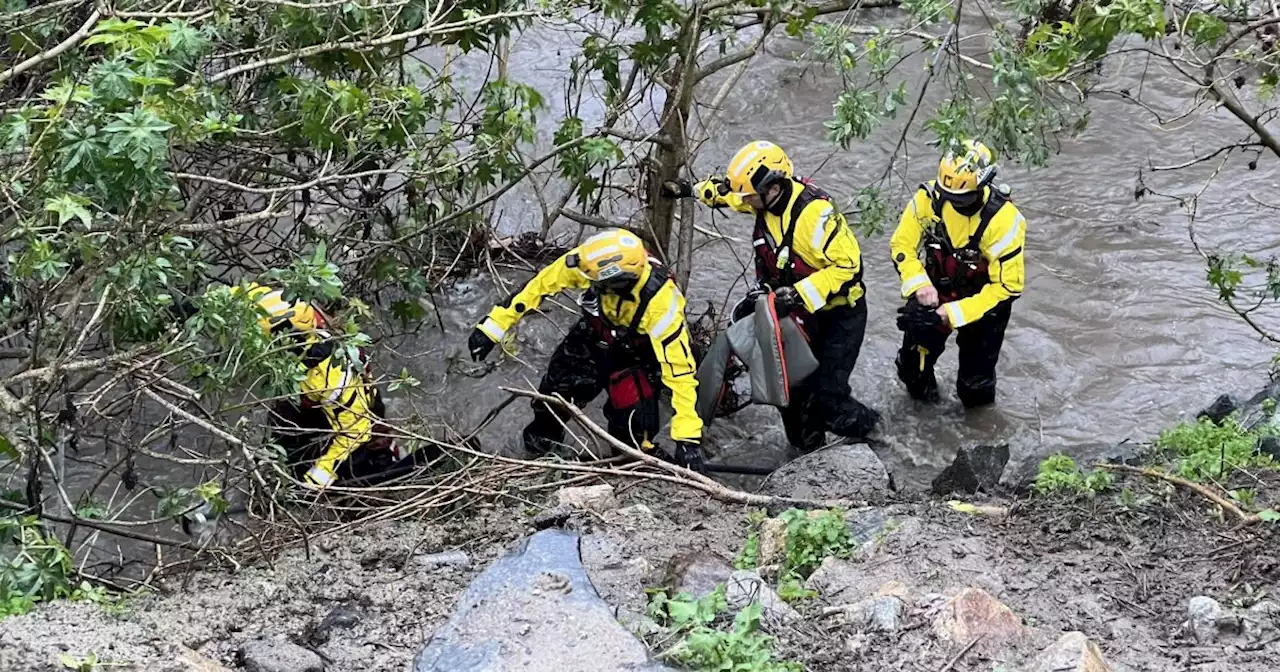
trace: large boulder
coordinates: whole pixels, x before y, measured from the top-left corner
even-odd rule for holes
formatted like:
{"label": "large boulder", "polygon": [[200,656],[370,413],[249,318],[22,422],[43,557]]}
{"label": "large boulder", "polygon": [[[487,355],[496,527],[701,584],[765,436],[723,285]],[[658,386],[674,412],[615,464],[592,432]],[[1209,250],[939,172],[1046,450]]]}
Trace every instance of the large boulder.
{"label": "large boulder", "polygon": [[1008,444],[982,445],[959,448],[952,464],[932,480],[932,489],[935,494],[944,495],[957,491],[961,491],[972,494],[979,490],[990,491],[998,484],[1010,456],[1010,450]]}
{"label": "large boulder", "polygon": [[549,529],[537,532],[486,569],[465,591],[449,621],[437,630],[414,661],[414,672],[499,672],[519,670],[523,672],[559,672],[576,669],[612,669],[644,672],[670,669],[650,661],[646,647],[615,620],[613,609],[598,596],[581,562],[578,535],[568,531]]}
{"label": "large boulder", "polygon": [[761,489],[764,494],[802,499],[848,499],[859,500],[880,497],[892,491],[892,482],[886,467],[867,444],[833,446],[806,454],[782,466],[767,478]]}
{"label": "large boulder", "polygon": [[1042,461],[1052,455],[1060,453],[1072,458],[1082,469],[1090,470],[1100,463],[1112,463],[1139,466],[1142,461],[1141,445],[1133,443],[1110,443],[1097,442],[1077,444],[1053,444],[1034,447],[1022,452],[1008,463],[1000,480],[1001,484],[1018,492],[1028,491],[1034,483]]}

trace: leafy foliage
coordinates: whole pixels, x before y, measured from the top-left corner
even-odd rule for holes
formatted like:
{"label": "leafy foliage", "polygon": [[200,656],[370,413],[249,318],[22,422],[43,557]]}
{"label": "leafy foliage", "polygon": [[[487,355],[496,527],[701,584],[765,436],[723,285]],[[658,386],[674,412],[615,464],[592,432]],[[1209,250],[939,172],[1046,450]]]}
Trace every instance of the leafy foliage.
{"label": "leafy foliage", "polygon": [[721,583],[712,593],[697,599],[686,592],[669,599],[665,591],[652,591],[647,611],[651,618],[668,628],[679,640],[665,655],[671,659],[694,670],[721,670],[741,672],[797,672],[805,668],[797,663],[775,661],[772,646],[772,638],[758,631],[762,608],[758,602],[753,602],[742,609],[734,616],[728,629],[712,627],[726,609],[725,588]]}
{"label": "leafy foliage", "polygon": [[35,517],[0,516],[0,617],[25,613],[37,603],[62,598],[86,600],[117,608],[118,600],[100,587],[84,582],[77,582],[70,554],[64,546],[44,531]]}
{"label": "leafy foliage", "polygon": [[819,512],[810,512],[800,509],[789,509],[779,516],[787,525],[784,563],[782,569],[782,575],[794,575],[805,579],[828,557],[847,557],[853,548],[851,536],[842,509],[830,509]]}
{"label": "leafy foliage", "polygon": [[1277,468],[1275,461],[1268,455],[1256,451],[1259,439],[1270,433],[1269,429],[1246,431],[1232,418],[1226,418],[1220,426],[1207,419],[1181,424],[1162,432],[1157,441],[1157,446],[1165,451],[1173,460],[1179,475],[1190,480],[1205,481],[1224,478],[1234,470],[1254,467]]}
{"label": "leafy foliage", "polygon": [[1111,474],[1101,470],[1092,470],[1088,472],[1081,470],[1073,459],[1063,454],[1059,453],[1047,458],[1040,463],[1038,472],[1033,486],[1036,492],[1046,495],[1061,495],[1092,498],[1109,489],[1113,481]]}

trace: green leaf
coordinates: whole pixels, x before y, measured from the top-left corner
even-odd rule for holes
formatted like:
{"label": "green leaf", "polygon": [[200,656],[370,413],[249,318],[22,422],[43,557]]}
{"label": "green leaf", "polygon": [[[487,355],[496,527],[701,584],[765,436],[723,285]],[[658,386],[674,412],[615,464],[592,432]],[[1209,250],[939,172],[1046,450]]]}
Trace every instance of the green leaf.
{"label": "green leaf", "polygon": [[44,207],[46,211],[58,213],[59,219],[59,226],[64,225],[73,218],[79,219],[87,230],[92,228],[92,215],[86,206],[90,204],[88,200],[80,196],[69,194],[63,194],[55,198],[47,199]]}
{"label": "green leaf", "polygon": [[1260,520],[1267,522],[1275,522],[1280,521],[1280,513],[1273,509],[1267,509],[1257,513]]}
{"label": "green leaf", "polygon": [[1216,43],[1222,39],[1227,33],[1227,25],[1223,20],[1215,16],[1201,12],[1193,12],[1186,18],[1186,31],[1193,39],[1197,46]]}

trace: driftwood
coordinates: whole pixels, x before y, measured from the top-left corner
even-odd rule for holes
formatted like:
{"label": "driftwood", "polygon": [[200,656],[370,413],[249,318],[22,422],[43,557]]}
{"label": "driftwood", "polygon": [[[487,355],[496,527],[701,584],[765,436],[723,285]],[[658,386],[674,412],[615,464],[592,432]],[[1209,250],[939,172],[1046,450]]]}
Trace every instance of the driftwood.
{"label": "driftwood", "polygon": [[1211,488],[1168,473],[1158,469],[1105,463],[1097,467],[1110,471],[1134,474],[1162,480],[1190,489],[1236,517],[1243,526],[1261,522],[1261,517],[1257,514],[1247,513],[1223,496],[1215,492]]}
{"label": "driftwood", "polygon": [[[619,451],[649,466],[655,467],[667,473],[657,473],[632,471],[615,474],[638,478],[646,478],[664,481],[697,489],[721,501],[752,506],[771,507],[782,505],[811,509],[824,508],[853,508],[867,505],[864,501],[839,499],[827,500],[808,500],[749,493],[727,487],[708,477],[671,463],[632,447],[612,436],[602,427],[590,418],[577,406],[558,396],[545,395],[537,392],[503,387],[506,392],[562,407],[584,428]],[[572,465],[562,465],[572,470]]]}

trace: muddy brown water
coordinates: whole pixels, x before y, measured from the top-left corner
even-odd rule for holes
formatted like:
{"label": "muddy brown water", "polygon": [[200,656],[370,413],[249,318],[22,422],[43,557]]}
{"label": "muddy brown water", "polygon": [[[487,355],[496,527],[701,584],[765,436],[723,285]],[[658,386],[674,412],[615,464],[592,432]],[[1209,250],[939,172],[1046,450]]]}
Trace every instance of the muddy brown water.
{"label": "muddy brown water", "polygon": [[[894,322],[900,284],[888,257],[888,234],[861,238],[870,313],[868,331],[851,383],[855,396],[884,413],[883,433],[892,447],[883,454],[902,486],[924,487],[962,444],[1008,440],[1017,451],[1082,442],[1149,438],[1163,427],[1188,417],[1222,391],[1251,392],[1264,382],[1270,352],[1244,324],[1219,305],[1205,281],[1204,261],[1189,244],[1185,212],[1172,200],[1133,197],[1139,168],[1181,162],[1239,138],[1239,124],[1220,111],[1178,131],[1162,130],[1150,113],[1112,97],[1091,100],[1092,121],[1083,135],[1064,141],[1045,169],[1006,163],[1000,179],[1010,185],[1028,221],[1026,292],[1015,304],[1000,363],[997,406],[966,414],[954,396],[954,341],[938,367],[944,402],[932,407],[912,403],[895,378],[893,360],[901,338]],[[795,59],[805,48],[799,43],[783,39],[760,56],[727,99],[721,124],[696,156],[694,175],[720,170],[741,144],[767,138],[787,149],[797,169],[849,203],[862,185],[879,178],[901,133],[905,115],[887,121],[870,139],[838,152],[824,135],[838,83],[833,74]],[[1198,232],[1203,241],[1255,254],[1276,252],[1275,221],[1248,198],[1276,190],[1275,164],[1250,172],[1243,157],[1233,157],[1201,199]],[[734,243],[700,241],[688,296],[691,315],[700,314],[708,300],[720,305],[728,291],[741,292],[742,260],[749,260],[750,217],[714,215],[699,206],[697,222],[743,241]],[[717,422],[708,435],[718,460],[775,464],[784,458],[776,412],[760,407]],[[503,396],[498,385],[536,384],[540,371],[510,361],[481,381],[464,378],[448,382],[445,406],[462,426],[471,427]],[[511,77],[556,91],[566,79],[571,52],[563,35],[530,32],[512,45]],[[440,350],[450,352],[499,293],[483,280],[451,297],[442,308],[450,332]],[[910,158],[897,164],[912,186],[931,177],[937,158],[918,127],[943,92],[937,82],[905,145]],[[538,317],[521,324],[522,359],[538,368],[546,362],[561,333]],[[1147,184],[1160,192],[1189,195],[1198,191],[1216,162],[1175,173],[1163,172],[1147,176]],[[1166,75],[1148,73],[1142,86],[1153,105],[1167,114],[1191,99],[1191,92]],[[523,402],[481,435],[487,446],[518,450],[518,432],[530,414]],[[500,206],[502,230],[512,233],[535,226],[540,217],[536,201],[526,193]],[[1138,87],[1142,62],[1119,61],[1107,67],[1105,88]],[[563,101],[549,97],[548,121],[558,121],[565,112]],[[908,192],[900,189],[891,203],[899,213]],[[918,55],[899,72],[921,72]],[[568,324],[567,313],[556,310],[558,324]],[[907,85],[913,100],[919,81]]]}
{"label": "muddy brown water", "polygon": [[[1177,163],[1243,136],[1239,123],[1218,111],[1178,131],[1162,130],[1149,113],[1111,97],[1096,97],[1088,130],[1064,143],[1045,169],[1005,163],[1002,174],[1028,220],[1026,292],[1015,304],[1000,363],[998,401],[993,408],[966,413],[954,397],[954,344],[938,366],[945,399],[938,406],[920,406],[906,396],[894,374],[893,359],[901,337],[894,324],[899,282],[888,257],[888,234],[861,238],[870,314],[865,343],[851,382],[855,395],[884,414],[885,459],[901,487],[925,487],[962,444],[1008,441],[1016,453],[1083,442],[1149,438],[1167,425],[1189,417],[1220,392],[1249,393],[1264,382],[1270,352],[1249,328],[1219,305],[1205,282],[1204,263],[1188,243],[1186,217],[1175,202],[1133,196],[1137,172],[1149,164]],[[718,125],[693,162],[696,176],[720,170],[741,144],[769,138],[787,149],[800,174],[811,176],[847,205],[860,187],[880,177],[902,131],[905,115],[887,121],[867,140],[838,151],[826,139],[824,126],[839,85],[834,74],[801,60],[803,44],[780,39],[758,58],[727,99]],[[422,386],[392,394],[392,415],[420,412],[467,431],[506,397],[500,386],[533,387],[572,315],[550,303],[520,326],[520,355],[481,379],[459,375],[449,361],[461,353],[468,331],[498,297],[507,295],[531,274],[510,271],[502,288],[487,277],[467,278],[438,301],[445,332],[430,321],[413,335],[385,340],[379,367],[389,375],[406,367]],[[1275,253],[1277,226],[1249,197],[1276,191],[1277,171],[1273,162],[1248,172],[1248,157],[1234,156],[1200,201],[1201,240],[1255,254]],[[746,215],[714,215],[699,206],[698,223],[738,239],[737,243],[700,238],[688,296],[691,315],[741,292],[751,221]],[[552,147],[551,134],[566,110],[562,92],[579,37],[539,28],[514,40],[509,76],[543,90],[547,99],[535,154]],[[708,430],[708,450],[720,461],[777,465],[787,458],[776,411],[751,407]],[[937,156],[918,127],[945,91],[936,82],[896,164],[905,181],[889,194],[897,211],[915,184],[932,176]],[[504,235],[538,229],[542,216],[533,192],[517,187],[496,203],[497,223]],[[523,400],[509,408],[479,436],[486,450],[520,455],[520,430],[531,414]],[[1143,88],[1157,109],[1174,111],[1193,94],[1168,76],[1148,71]],[[1147,178],[1150,186],[1169,193],[1194,194],[1215,164]],[[1138,87],[1141,63],[1118,62],[1107,66],[1107,88]],[[486,61],[466,57],[453,65],[464,86],[478,86],[488,69]],[[152,484],[185,483],[198,475],[191,467],[164,467],[170,471],[150,475]],[[92,480],[97,470],[72,465],[71,482]],[[602,109],[588,102],[583,108],[588,128],[599,121]],[[922,72],[921,56],[914,56],[899,71]],[[565,241],[578,229],[561,223],[554,231]],[[907,83],[911,100],[919,89],[919,80]],[[714,80],[703,95],[709,99],[720,82]]]}

